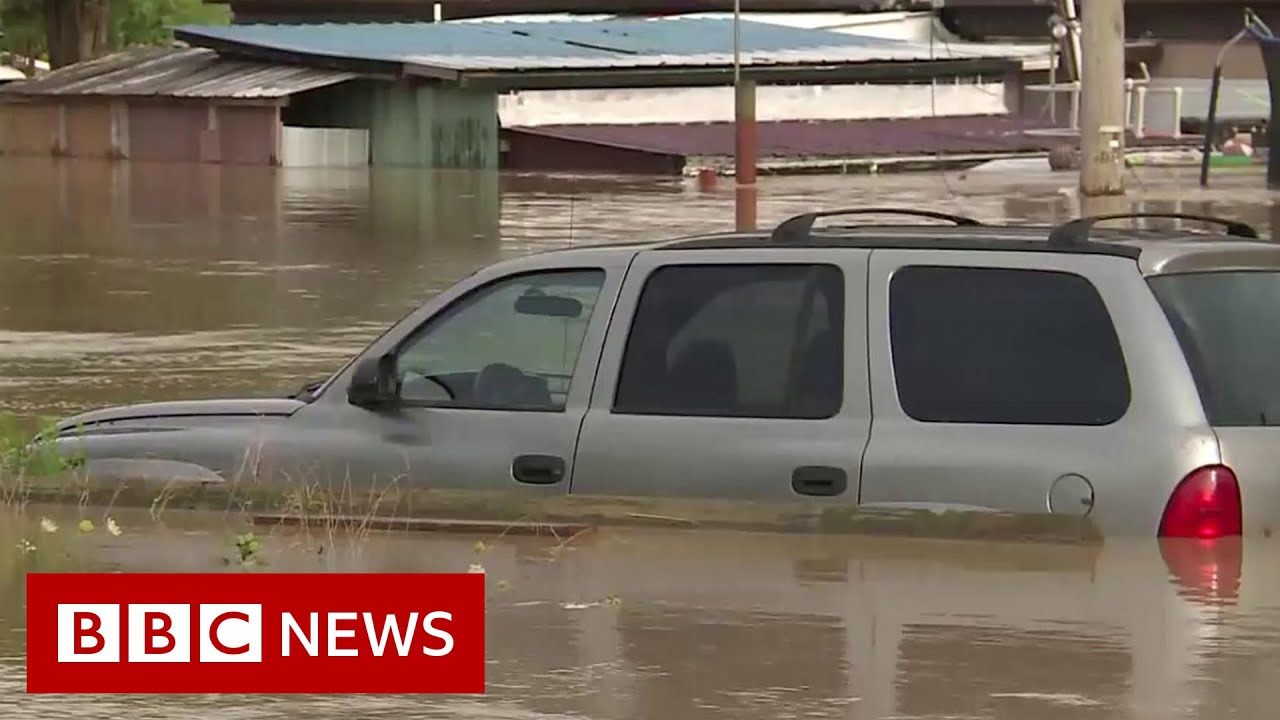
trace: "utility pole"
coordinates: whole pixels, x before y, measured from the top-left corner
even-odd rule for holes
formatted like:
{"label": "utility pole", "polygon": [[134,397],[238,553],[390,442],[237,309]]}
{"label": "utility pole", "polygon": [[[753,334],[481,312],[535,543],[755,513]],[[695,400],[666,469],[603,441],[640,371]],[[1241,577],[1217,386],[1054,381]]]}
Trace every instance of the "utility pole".
{"label": "utility pole", "polygon": [[735,112],[735,226],[738,231],[756,230],[757,206],[756,168],[757,162],[756,109],[755,84],[753,80],[742,78],[740,57],[741,51],[741,0],[734,0],[733,32],[734,36],[733,55]]}
{"label": "utility pole", "polygon": [[1087,197],[1124,195],[1123,175],[1125,151],[1125,108],[1124,73],[1125,29],[1123,0],[1086,0],[1082,3],[1081,82],[1081,154],[1080,193]]}

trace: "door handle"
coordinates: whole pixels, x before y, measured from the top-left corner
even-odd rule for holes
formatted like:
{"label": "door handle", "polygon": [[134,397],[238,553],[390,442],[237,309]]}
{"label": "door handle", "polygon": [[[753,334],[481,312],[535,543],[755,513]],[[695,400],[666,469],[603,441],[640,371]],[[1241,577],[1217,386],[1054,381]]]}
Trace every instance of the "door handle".
{"label": "door handle", "polygon": [[835,496],[844,493],[848,485],[847,476],[844,470],[836,467],[822,466],[806,466],[795,469],[792,476],[792,486],[794,491],[799,494],[813,496]]}
{"label": "door handle", "polygon": [[565,463],[563,459],[555,456],[541,455],[523,455],[515,458],[512,465],[512,475],[515,480],[528,484],[545,485],[556,484],[562,480],[565,472]]}

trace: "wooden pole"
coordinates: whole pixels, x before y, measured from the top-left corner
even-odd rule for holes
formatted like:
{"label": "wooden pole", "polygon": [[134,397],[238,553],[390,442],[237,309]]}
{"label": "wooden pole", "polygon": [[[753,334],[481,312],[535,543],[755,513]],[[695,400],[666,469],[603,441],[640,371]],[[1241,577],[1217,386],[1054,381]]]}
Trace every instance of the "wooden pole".
{"label": "wooden pole", "polygon": [[1124,195],[1123,173],[1125,149],[1124,44],[1124,0],[1088,0],[1082,4],[1081,151],[1080,192],[1085,196]]}

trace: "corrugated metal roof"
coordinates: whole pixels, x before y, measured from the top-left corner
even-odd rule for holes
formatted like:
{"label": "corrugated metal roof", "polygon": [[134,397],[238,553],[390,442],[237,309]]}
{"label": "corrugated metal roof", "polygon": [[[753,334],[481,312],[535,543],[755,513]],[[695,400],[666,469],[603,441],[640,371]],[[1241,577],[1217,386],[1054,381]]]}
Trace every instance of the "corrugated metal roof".
{"label": "corrugated metal roof", "polygon": [[[189,26],[176,29],[180,37],[192,44],[229,45],[343,59],[417,64],[461,71],[512,71],[537,69],[644,68],[667,66],[724,66],[733,63],[733,20],[709,18],[658,18],[581,21],[396,23],[361,23],[345,24]],[[932,45],[806,28],[741,21],[741,63],[747,65],[853,64],[869,62],[946,60],[1007,57],[971,47],[959,48],[940,43]]]}
{"label": "corrugated metal roof", "polygon": [[[1061,139],[1027,132],[1050,127],[1044,120],[1003,115],[979,115],[924,118],[761,122],[756,125],[758,152],[761,158],[879,157],[959,153],[1045,151],[1059,144]],[[735,150],[735,128],[731,122],[691,124],[571,125],[503,128],[507,132],[549,137],[565,140],[684,156],[733,157]],[[1195,139],[1189,136],[1180,141],[1151,137],[1139,140],[1131,136],[1126,142],[1132,146],[1195,143]]]}
{"label": "corrugated metal roof", "polygon": [[126,51],[58,69],[34,79],[7,84],[0,89],[0,94],[71,96],[136,96],[237,99],[273,99],[355,78],[357,74],[351,72],[230,59],[204,48],[175,48],[145,47]]}
{"label": "corrugated metal roof", "polygon": [[[1045,41],[1006,43],[968,41],[952,32],[933,11],[900,11],[874,13],[827,12],[810,12],[744,13],[743,18],[774,24],[795,27],[818,29],[845,34],[895,39],[927,46],[931,38],[934,46],[943,46],[968,53],[975,52],[984,57],[1007,57],[1021,59],[1024,69],[1049,69],[1049,58],[1054,52]],[[732,13],[709,13],[689,13],[683,17],[731,19]]]}

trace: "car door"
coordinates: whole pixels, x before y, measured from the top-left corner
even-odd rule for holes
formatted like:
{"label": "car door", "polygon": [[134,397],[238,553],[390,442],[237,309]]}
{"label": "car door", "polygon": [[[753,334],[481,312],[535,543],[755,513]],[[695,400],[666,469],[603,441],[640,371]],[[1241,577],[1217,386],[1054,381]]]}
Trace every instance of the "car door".
{"label": "car door", "polygon": [[869,279],[869,348],[874,422],[864,463],[861,502],[866,506],[905,505],[1089,515],[1098,503],[1117,503],[1138,480],[1132,475],[1136,448],[1150,448],[1150,411],[1138,391],[1142,354],[1125,355],[1120,337],[1137,331],[1119,311],[1136,301],[1129,292],[1136,270],[1129,259],[1075,254],[936,251],[876,249],[871,255]]}
{"label": "car door", "polygon": [[535,492],[562,493],[568,490],[576,442],[587,405],[604,331],[630,254],[616,251],[580,252],[580,264],[548,254],[481,271],[400,322],[367,349],[360,358],[393,356],[400,400],[390,407],[366,408],[350,404],[345,396],[352,372],[351,366],[338,375],[313,403],[299,411],[280,434],[280,442],[292,441],[291,455],[311,462],[310,476],[322,467],[327,483],[347,477],[363,487],[372,478],[429,488],[499,490],[523,487]]}
{"label": "car door", "polygon": [[799,495],[846,500],[857,497],[860,461],[869,428],[869,396],[866,384],[865,303],[866,251],[805,248],[748,248],[740,249],[664,249],[640,253],[633,262],[619,296],[579,444],[571,493],[736,498],[793,498]]}

